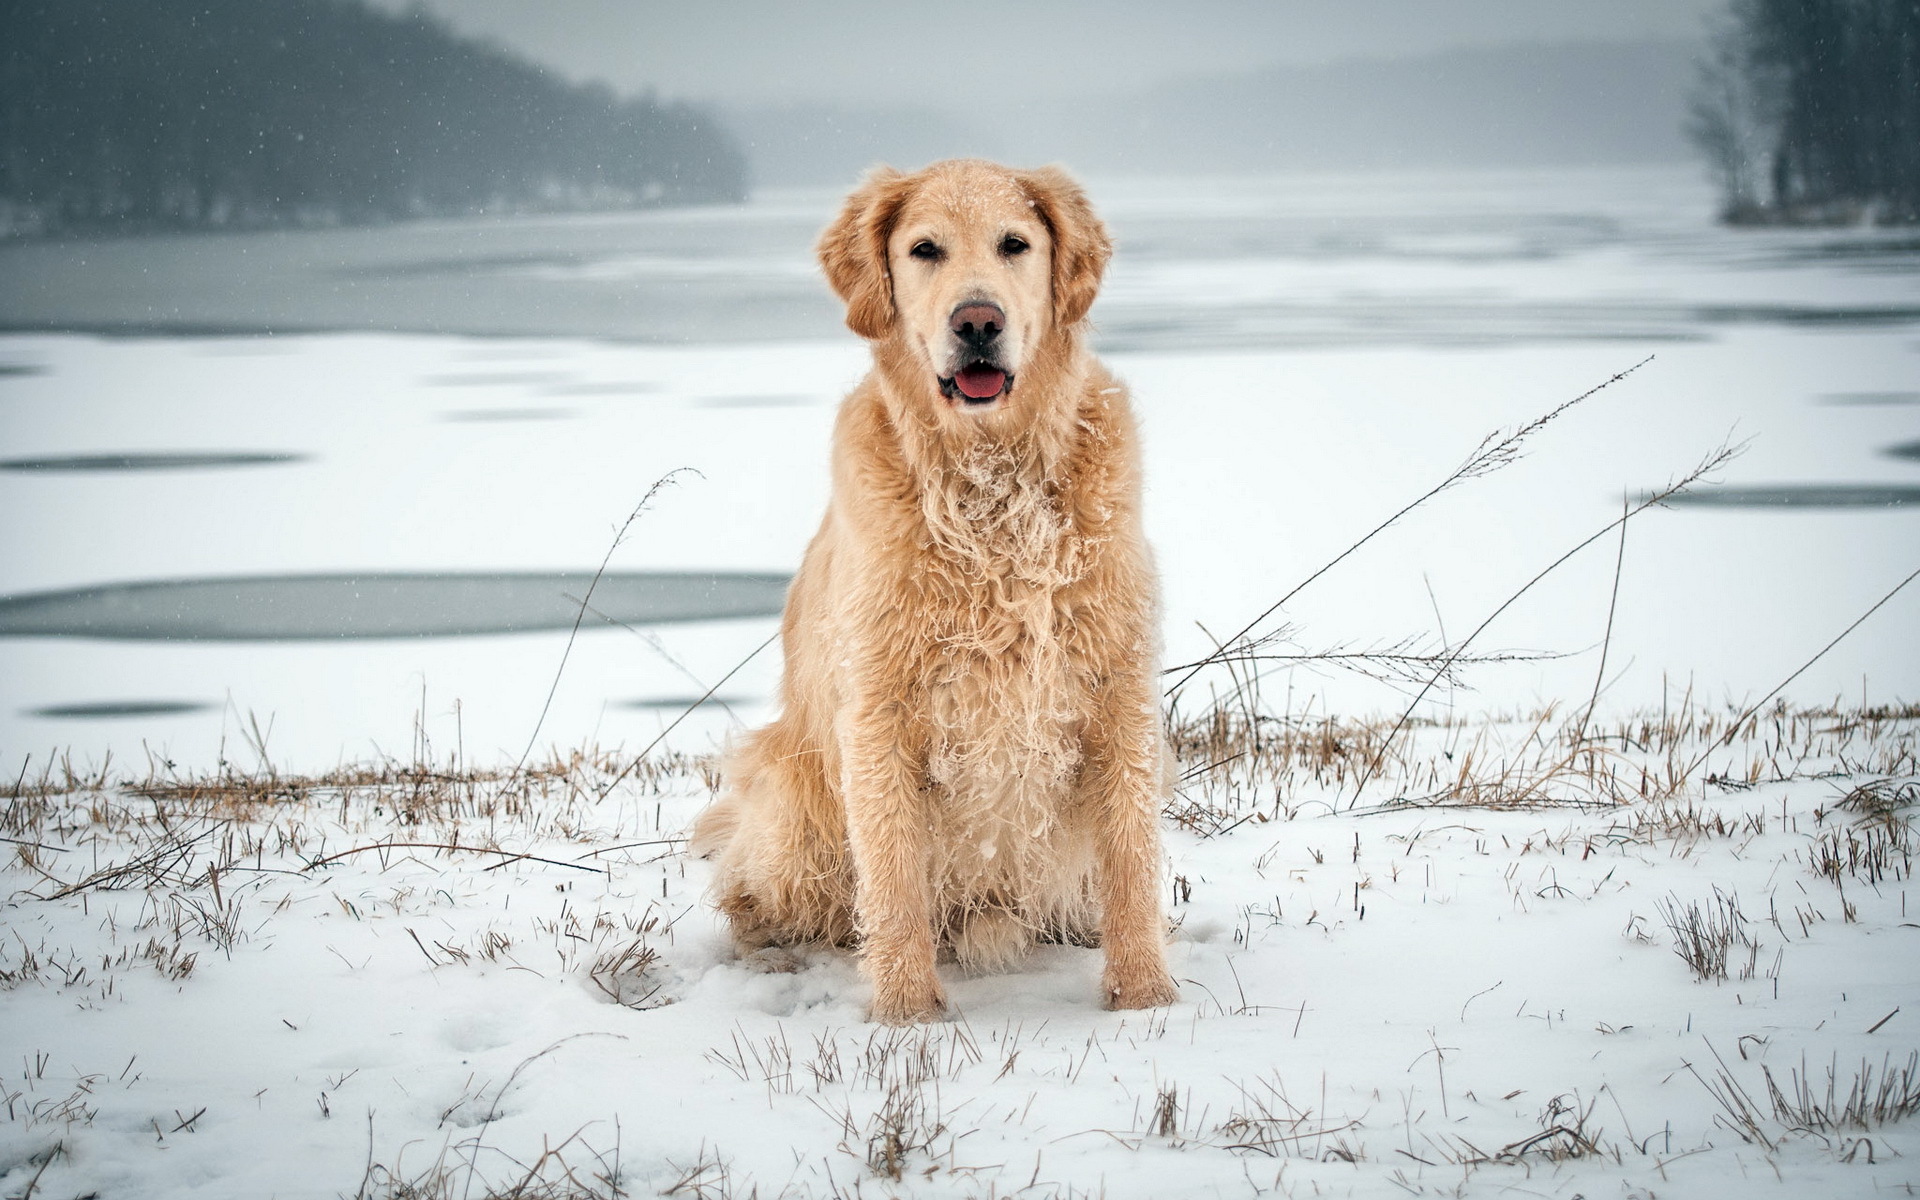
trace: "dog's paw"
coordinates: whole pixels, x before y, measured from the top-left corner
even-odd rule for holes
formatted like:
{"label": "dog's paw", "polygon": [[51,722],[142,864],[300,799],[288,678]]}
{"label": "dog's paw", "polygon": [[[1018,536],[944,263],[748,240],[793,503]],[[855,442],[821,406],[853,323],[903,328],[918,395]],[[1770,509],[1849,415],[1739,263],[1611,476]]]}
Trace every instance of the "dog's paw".
{"label": "dog's paw", "polygon": [[903,1025],[943,1020],[947,1013],[947,1003],[943,992],[937,982],[931,981],[923,985],[877,989],[869,1013],[869,1021],[891,1025]]}
{"label": "dog's paw", "polygon": [[1129,1010],[1161,1007],[1175,1003],[1178,999],[1178,989],[1171,977],[1164,970],[1153,973],[1121,975],[1109,974],[1103,982],[1107,1008],[1115,1010]]}

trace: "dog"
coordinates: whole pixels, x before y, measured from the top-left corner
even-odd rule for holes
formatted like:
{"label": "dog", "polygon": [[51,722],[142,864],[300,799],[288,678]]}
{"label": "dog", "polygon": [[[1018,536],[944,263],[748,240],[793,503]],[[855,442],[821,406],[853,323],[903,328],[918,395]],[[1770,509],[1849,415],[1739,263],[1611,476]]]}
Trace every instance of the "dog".
{"label": "dog", "polygon": [[946,952],[970,969],[1006,969],[1038,940],[1102,947],[1106,1006],[1128,1010],[1171,1004],[1178,994],[1165,962],[1158,814],[1169,782],[1156,692],[1157,584],[1141,527],[1137,439],[1126,390],[1087,350],[1085,321],[1111,253],[1110,238],[1080,189],[1062,169],[1015,170],[976,160],[948,160],[907,175],[884,167],[869,174],[819,240],[816,253],[852,330],[870,343],[873,367],[839,408],[833,437],[831,501],[788,592],[781,630],[785,660],[778,717],[727,754],[720,797],[695,823],[692,852],[716,860],[714,898],[743,953],[810,942],[857,948],[873,987],[869,1019],[894,1024],[936,1019],[947,1009],[935,962]]}

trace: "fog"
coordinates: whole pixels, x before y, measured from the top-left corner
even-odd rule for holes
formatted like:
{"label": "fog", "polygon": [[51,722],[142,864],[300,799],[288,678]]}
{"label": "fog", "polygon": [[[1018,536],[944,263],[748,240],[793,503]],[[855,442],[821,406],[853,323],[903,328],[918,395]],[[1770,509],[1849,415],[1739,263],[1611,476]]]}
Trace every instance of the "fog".
{"label": "fog", "polygon": [[837,183],[878,160],[906,166],[961,153],[1017,162],[1059,161],[1094,175],[1160,176],[1304,170],[1508,166],[1578,166],[1679,162],[1695,157],[1680,129],[1694,67],[1692,42],[1651,41],[1615,44],[1571,43],[1443,50],[1410,58],[1279,66],[1174,78],[1094,101],[1053,98],[960,109],[940,104],[858,104],[807,100],[716,105],[738,137],[758,184]]}
{"label": "fog", "polygon": [[[1707,16],[1724,8],[1723,0],[1615,0],[1602,6],[1573,0],[1363,0],[1353,3],[1218,0],[1176,5],[1138,0],[1057,0],[1039,5],[1008,0],[980,0],[962,8],[884,0],[840,0],[799,6],[779,0],[715,0],[701,5],[648,0],[424,0],[424,7],[470,34],[489,37],[580,80],[598,79],[623,89],[654,88],[688,99],[926,103],[954,112],[1041,98],[1120,93],[1180,77],[1352,59],[1410,57],[1451,49],[1554,42],[1621,42],[1696,38]],[[398,12],[420,0],[378,0]]]}
{"label": "fog", "polygon": [[[860,1],[804,6],[744,0],[694,6],[609,0],[427,0],[425,7],[462,33],[489,38],[570,78],[710,104],[742,141],[756,184],[838,183],[875,161],[907,166],[959,153],[1026,162],[1055,161],[1102,174],[1202,173],[1364,167],[1600,164],[1679,161],[1689,156],[1679,130],[1697,49],[1720,0],[1637,1],[1598,6],[1557,0],[1485,0],[1440,6],[1416,0],[1331,4],[978,3],[961,10]],[[379,0],[398,11],[414,0]]]}

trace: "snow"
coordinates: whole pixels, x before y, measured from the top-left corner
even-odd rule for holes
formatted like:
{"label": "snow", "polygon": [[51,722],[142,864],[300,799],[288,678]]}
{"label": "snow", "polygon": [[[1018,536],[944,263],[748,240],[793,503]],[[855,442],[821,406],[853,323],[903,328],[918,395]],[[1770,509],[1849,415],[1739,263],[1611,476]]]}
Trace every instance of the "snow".
{"label": "snow", "polygon": [[[1860,1067],[1906,1064],[1919,969],[1907,907],[1912,832],[1880,881],[1813,870],[1818,841],[1878,827],[1828,771],[1914,770],[1915,718],[1835,736],[1832,717],[1763,722],[1715,763],[1759,761],[1782,742],[1809,748],[1790,781],[1626,805],[1582,805],[1562,781],[1527,808],[1370,805],[1301,777],[1236,808],[1242,823],[1213,837],[1170,824],[1167,844],[1179,1005],[1159,1012],[1109,1014],[1097,1008],[1098,950],[1044,946],[1013,973],[971,978],[943,968],[956,1019],[900,1031],[862,1024],[867,989],[849,955],[813,950],[772,965],[737,960],[700,893],[707,871],[669,845],[709,794],[698,771],[667,769],[619,781],[591,763],[530,783],[531,804],[501,786],[314,790],[284,779],[260,802],[196,802],[183,793],[55,798],[58,814],[12,834],[75,843],[36,860],[61,881],[132,861],[168,836],[193,846],[155,886],[94,887],[51,901],[52,881],[18,860],[9,866],[8,1054],[0,1176],[15,1195],[57,1144],[40,1184],[47,1194],[326,1196],[439,1179],[437,1195],[511,1186],[551,1147],[542,1178],[610,1172],[627,1194],[830,1195],[1381,1195],[1391,1183],[1417,1194],[1866,1194],[1913,1183],[1909,1126],[1796,1133],[1763,1116],[1764,1144],[1743,1140],[1706,1086],[1724,1071],[1766,1107],[1764,1077],[1837,1071],[1842,1097]],[[1694,978],[1661,912],[1733,898],[1757,947],[1717,982]],[[1479,745],[1482,762],[1522,763],[1527,727],[1491,724],[1422,731],[1415,759]],[[150,940],[197,956],[184,980],[137,956]],[[1201,790],[1213,803],[1261,792],[1226,770]],[[884,1173],[890,1113],[905,1132],[898,1182]],[[85,846],[89,804],[120,812]],[[1598,1153],[1554,1162],[1574,1142],[1572,1129]]]}
{"label": "snow", "polygon": [[[790,571],[823,506],[830,406],[862,367],[857,345],[792,343],[723,350],[346,335],[250,341],[6,337],[5,358],[49,369],[8,381],[8,457],[211,448],[307,453],[310,461],[283,466],[163,473],[0,472],[10,594],[122,581],[353,570],[592,569],[650,484],[683,466],[612,558],[612,569]],[[1362,647],[1473,627],[1542,566],[1617,516],[1623,495],[1663,486],[1730,437],[1748,450],[1721,475],[1727,484],[1905,480],[1912,472],[1879,451],[1912,436],[1910,407],[1820,404],[1826,395],[1902,391],[1913,376],[1910,335],[1890,330],[1738,330],[1706,344],[1522,346],[1479,352],[1381,348],[1203,355],[1111,354],[1139,408],[1147,455],[1147,517],[1164,579],[1168,662],[1184,662],[1239,625],[1460,464],[1490,430],[1518,426],[1654,353],[1654,360],[1542,430],[1518,465],[1440,496],[1303,594],[1288,612],[1306,648]],[[57,747],[83,760],[145,761],[142,743],[175,763],[207,765],[243,754],[240,730],[256,716],[282,768],[315,769],[405,749],[423,711],[432,737],[482,757],[524,749],[566,645],[564,633],[502,638],[260,644],[5,639],[0,648],[10,704],[0,717],[6,772]],[[1757,700],[1907,573],[1920,547],[1913,506],[1891,509],[1671,509],[1635,519],[1625,547],[1610,695],[1635,708],[1669,679]],[[570,658],[540,744],[645,744],[670,717],[626,703],[704,692],[639,637],[601,625]],[[1795,697],[1882,703],[1916,693],[1920,594],[1909,589],[1796,684]],[[1562,569],[1487,632],[1485,648],[1589,651],[1604,633],[1615,546],[1610,539]],[[714,681],[772,633],[769,620],[660,627],[652,632],[696,678]],[[1507,709],[1588,690],[1592,654],[1478,675],[1474,707]],[[138,723],[34,717],[41,708],[126,698],[197,701],[205,710]],[[1379,691],[1342,678],[1294,680],[1349,713],[1382,705]],[[506,422],[444,421],[446,412],[563,408],[567,419]],[[727,691],[768,695],[775,661],[764,654]],[[710,739],[725,727],[701,713],[689,725]]]}
{"label": "snow", "polygon": [[[1710,756],[1712,739],[1920,564],[1919,508],[1682,508],[1649,511],[1556,571],[1491,626],[1476,648],[1566,651],[1568,657],[1479,668],[1431,696],[1368,791],[1300,764],[1196,771],[1165,827],[1178,1006],[1149,1014],[1098,1009],[1098,951],[1046,946],[1008,975],[944,975],[956,1020],[900,1032],[863,1023],[867,986],[844,953],[737,960],[676,840],[711,793],[706,754],[736,723],[763,719],[778,660],[762,653],[668,739],[660,765],[615,778],[681,709],[770,635],[772,619],[582,631],[561,671],[566,634],[288,644],[0,638],[0,768],[24,785],[7,803],[0,997],[0,1191],[8,1195],[305,1196],[503,1193],[530,1171],[546,1192],[695,1196],[1871,1195],[1914,1186],[1914,1122],[1803,1132],[1774,1117],[1762,1068],[1783,1088],[1908,1062],[1920,989],[1906,850],[1869,875],[1813,869],[1823,838],[1911,837],[1911,806],[1882,818],[1840,801],[1864,781],[1913,781],[1916,720],[1849,717],[1920,691],[1920,589],[1902,592],[1784,690],[1798,717],[1761,716]],[[1303,592],[1284,614],[1305,651],[1458,640],[1553,559],[1730,439],[1747,449],[1718,476],[1728,485],[1911,483],[1913,467],[1882,452],[1913,437],[1913,405],[1849,399],[1919,397],[1912,321],[1769,319],[1791,307],[1913,306],[1913,273],[1820,256],[1811,234],[1742,242],[1676,218],[1673,193],[1635,184],[1613,201],[1627,241],[1532,196],[1506,215],[1559,231],[1550,254],[1492,220],[1415,228],[1391,251],[1121,256],[1100,321],[1141,418],[1169,664],[1194,658],[1455,468],[1477,445],[1654,356],[1535,435],[1517,465],[1437,496]],[[353,333],[243,338],[0,335],[0,404],[4,458],[217,449],[306,455],[294,464],[183,472],[0,472],[0,590],[9,595],[122,581],[326,571],[591,569],[653,481],[685,466],[613,553],[611,569],[790,571],[822,508],[831,406],[865,367],[851,337],[715,346]],[[1115,224],[1204,230],[1281,211],[1311,227],[1357,195],[1332,184],[1326,193],[1116,191]],[[1407,690],[1325,669],[1265,677],[1266,711],[1377,736],[1408,703]],[[1696,979],[1662,913],[1734,900],[1759,948],[1721,980]],[[1632,714],[1689,714],[1673,738],[1615,737],[1600,769],[1571,762],[1566,726],[1591,695],[1611,606],[1612,634],[1593,729],[1619,735]],[[1436,185],[1360,206],[1481,213],[1490,191]],[[178,714],[84,720],[48,711],[121,700],[204,704]],[[613,280],[690,270],[617,255],[579,268]],[[1637,778],[1705,757],[1677,792],[1641,799]],[[182,842],[147,870],[47,899],[68,885]],[[1751,1130],[1709,1090],[1730,1078],[1759,1106]],[[1197,331],[1188,350],[1147,320],[1158,303]],[[1447,781],[1498,784],[1492,803],[1451,803]],[[1180,700],[1190,718],[1228,681],[1205,675]],[[529,744],[542,774],[502,779]]]}

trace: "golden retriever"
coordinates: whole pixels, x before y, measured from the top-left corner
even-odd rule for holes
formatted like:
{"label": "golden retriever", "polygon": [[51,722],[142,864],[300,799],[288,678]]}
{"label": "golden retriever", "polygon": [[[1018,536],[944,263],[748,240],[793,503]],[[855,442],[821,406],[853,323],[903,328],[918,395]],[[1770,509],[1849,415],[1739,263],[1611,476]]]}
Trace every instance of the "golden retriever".
{"label": "golden retriever", "polygon": [[833,439],[831,503],[786,598],[781,715],[729,753],[722,796],[696,823],[693,851],[717,860],[716,899],[743,951],[811,941],[858,947],[873,986],[871,1019],[896,1023],[936,1018],[947,1006],[934,964],[944,949],[968,967],[1006,967],[1037,939],[1104,947],[1104,1001],[1114,1009],[1168,1005],[1178,994],[1165,964],[1157,817],[1167,781],[1155,680],[1156,584],[1142,531],[1136,433],[1125,390],[1086,349],[1084,320],[1110,255],[1110,239],[1078,186],[1060,169],[1014,170],[975,160],[950,160],[907,175],[883,167],[867,177],[819,240],[818,255],[852,330],[870,342],[874,367],[839,408]]}

